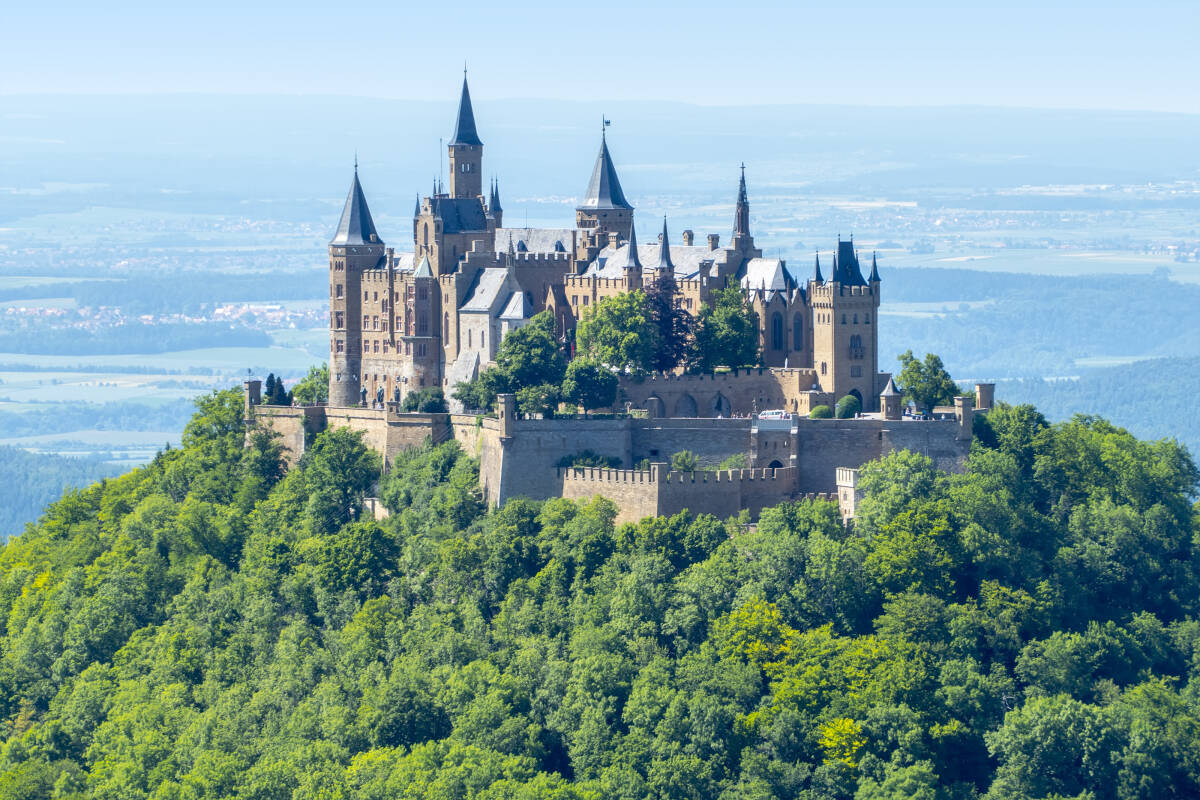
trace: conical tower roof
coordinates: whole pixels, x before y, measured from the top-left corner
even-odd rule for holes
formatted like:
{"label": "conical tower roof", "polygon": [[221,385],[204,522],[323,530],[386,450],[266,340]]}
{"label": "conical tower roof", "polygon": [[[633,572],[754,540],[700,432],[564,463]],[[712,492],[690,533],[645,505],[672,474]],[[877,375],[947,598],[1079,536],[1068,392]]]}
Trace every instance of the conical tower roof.
{"label": "conical tower roof", "polygon": [[882,397],[898,396],[901,394],[898,390],[893,379],[889,376],[889,380],[881,394]]}
{"label": "conical tower roof", "polygon": [[330,245],[351,245],[382,244],[378,237],[359,179],[356,165],[350,190],[334,238],[330,241]]}
{"label": "conical tower roof", "polygon": [[582,209],[632,209],[624,195],[606,143],[606,139],[602,132],[602,143],[586,193],[579,206]]}
{"label": "conical tower roof", "polygon": [[814,281],[819,283],[823,283],[824,279],[821,270],[819,259],[819,251],[815,257],[815,264]]}
{"label": "conical tower roof", "polygon": [[504,211],[501,205],[498,187],[498,178],[493,183],[491,201],[489,205],[490,210],[494,213]]}
{"label": "conical tower roof", "polygon": [[464,77],[456,126],[449,145],[462,145],[483,146],[477,132],[467,81],[466,74],[464,69]]}
{"label": "conical tower roof", "polygon": [[871,282],[880,282],[880,278],[877,267],[877,258],[874,252],[872,254],[872,268],[869,280]]}

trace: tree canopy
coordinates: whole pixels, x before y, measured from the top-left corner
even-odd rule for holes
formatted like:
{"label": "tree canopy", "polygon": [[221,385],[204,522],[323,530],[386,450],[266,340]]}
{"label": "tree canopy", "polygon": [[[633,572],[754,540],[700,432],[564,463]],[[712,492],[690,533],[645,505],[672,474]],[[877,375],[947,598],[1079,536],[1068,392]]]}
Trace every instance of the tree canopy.
{"label": "tree canopy", "polygon": [[713,303],[702,305],[696,318],[694,336],[687,359],[688,370],[695,372],[710,372],[719,367],[731,367],[736,368],[756,365],[759,361],[757,316],[750,307],[748,301],[739,288],[731,287],[713,292]]}
{"label": "tree canopy", "polygon": [[584,312],[576,328],[577,352],[619,372],[641,375],[654,368],[660,342],[659,335],[646,294],[640,288],[600,300]]}
{"label": "tree canopy", "polygon": [[945,369],[940,357],[932,353],[927,353],[923,361],[916,358],[910,349],[898,357],[902,367],[898,380],[900,389],[906,401],[912,402],[919,410],[927,412],[937,405],[950,405],[960,390]]}
{"label": "tree canopy", "polygon": [[[385,475],[359,436],[337,428],[319,434],[298,464],[287,470],[276,437],[257,431],[246,444],[239,391],[203,397],[182,446],[127,474],[65,494],[0,551],[0,796],[10,798],[382,800],[386,798],[829,799],[1186,798],[1200,795],[1200,475],[1188,453],[1172,441],[1144,442],[1096,417],[1049,425],[1034,409],[999,405],[983,417],[964,474],[945,474],[926,457],[901,451],[862,467],[859,518],[847,529],[830,501],[789,502],[764,510],[756,524],[684,513],[616,526],[612,502],[516,499],[486,510],[478,489],[478,464],[451,442],[401,451]],[[363,510],[362,496],[376,490],[391,515],[378,522]]]}

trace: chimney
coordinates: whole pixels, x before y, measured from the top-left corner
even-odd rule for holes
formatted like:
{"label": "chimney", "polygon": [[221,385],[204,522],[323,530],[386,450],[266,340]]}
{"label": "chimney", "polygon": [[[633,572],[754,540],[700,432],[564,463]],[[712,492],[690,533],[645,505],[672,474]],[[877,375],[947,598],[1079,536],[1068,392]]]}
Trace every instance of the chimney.
{"label": "chimney", "polygon": [[709,250],[713,251],[719,248],[719,234],[709,234],[707,237]]}
{"label": "chimney", "polygon": [[608,231],[608,246],[615,249],[619,246],[619,233],[616,231]]}
{"label": "chimney", "polygon": [[692,230],[688,229],[683,231],[682,235],[683,241],[684,246],[693,246],[694,234]]}

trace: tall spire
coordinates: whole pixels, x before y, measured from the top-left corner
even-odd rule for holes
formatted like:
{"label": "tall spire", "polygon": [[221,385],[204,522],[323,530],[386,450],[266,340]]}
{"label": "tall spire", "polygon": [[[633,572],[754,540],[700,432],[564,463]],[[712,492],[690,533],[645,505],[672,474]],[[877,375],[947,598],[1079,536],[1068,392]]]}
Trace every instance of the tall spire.
{"label": "tall spire", "polygon": [[740,241],[741,237],[750,237],[749,209],[745,178],[745,166],[743,162],[741,169],[733,232],[735,243]]}
{"label": "tall spire", "polygon": [[880,278],[877,267],[877,257],[875,252],[873,250],[872,257],[872,268],[869,280],[871,282],[880,282]]}
{"label": "tall spire", "polygon": [[814,282],[823,283],[824,279],[821,270],[819,259],[819,250],[815,257],[815,263]]}
{"label": "tall spire", "polygon": [[659,258],[655,268],[659,270],[664,270],[673,272],[674,268],[671,260],[666,216],[664,214],[663,223],[663,227],[661,239],[659,246]]}
{"label": "tall spire", "polygon": [[482,146],[477,131],[467,82],[466,71],[464,67],[464,77],[457,120],[453,135],[449,145],[461,145]]}
{"label": "tall spire", "polygon": [[330,245],[359,245],[382,244],[377,234],[358,176],[356,159],[355,169],[351,187],[334,238],[330,241]]}
{"label": "tall spire", "polygon": [[414,211],[414,217],[419,217],[421,212],[421,206],[419,192],[416,197]]}
{"label": "tall spire", "polygon": [[502,212],[503,210],[501,205],[498,184],[498,179],[493,180],[492,198],[490,203],[490,207],[493,213]]}
{"label": "tall spire", "polygon": [[602,130],[602,143],[586,193],[579,206],[582,209],[632,209],[624,195],[606,143],[606,138]]}

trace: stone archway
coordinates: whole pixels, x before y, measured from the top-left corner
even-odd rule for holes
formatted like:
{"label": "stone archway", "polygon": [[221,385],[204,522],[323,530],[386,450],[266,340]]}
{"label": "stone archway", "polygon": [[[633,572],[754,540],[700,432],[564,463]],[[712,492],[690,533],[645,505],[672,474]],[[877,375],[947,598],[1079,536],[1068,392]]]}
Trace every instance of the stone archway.
{"label": "stone archway", "polygon": [[857,398],[861,408],[864,412],[866,409],[861,393],[856,389],[852,389],[848,394]]}
{"label": "stone archway", "polygon": [[647,413],[650,418],[661,418],[666,416],[665,404],[657,395],[652,395],[647,398],[645,402]]}
{"label": "stone archway", "polygon": [[689,394],[685,393],[678,398],[675,404],[674,413],[674,417],[689,417],[693,418],[698,416],[698,407],[694,398]]}
{"label": "stone archway", "polygon": [[784,465],[778,460],[773,460],[768,464],[768,468],[773,469],[781,469]]}
{"label": "stone archway", "polygon": [[731,403],[724,395],[718,392],[712,399],[710,406],[711,417],[716,417],[729,418],[731,415]]}

